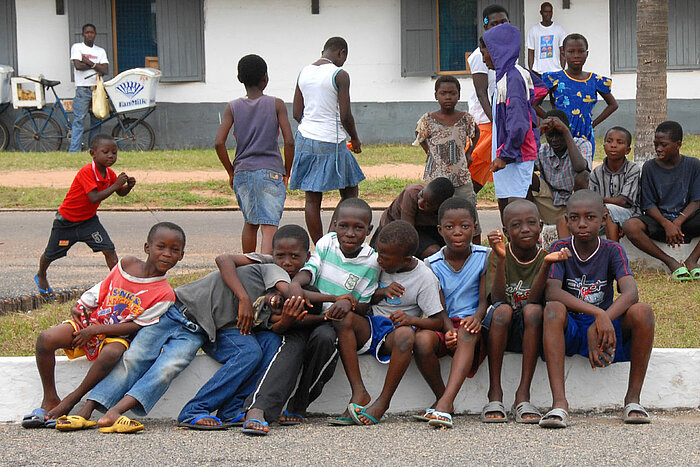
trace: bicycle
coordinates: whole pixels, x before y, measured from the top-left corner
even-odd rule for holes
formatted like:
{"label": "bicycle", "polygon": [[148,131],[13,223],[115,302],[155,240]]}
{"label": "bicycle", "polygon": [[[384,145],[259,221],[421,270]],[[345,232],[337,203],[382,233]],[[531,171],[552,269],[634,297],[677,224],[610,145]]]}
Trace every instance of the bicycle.
{"label": "bicycle", "polygon": [[[14,124],[14,139],[18,148],[25,152],[43,152],[60,150],[64,138],[71,139],[72,124],[61,100],[54,89],[61,81],[43,79],[37,80],[25,77],[40,84],[54,94],[55,101],[48,112],[34,108],[23,108],[23,115],[17,118]],[[85,131],[87,133],[102,126],[112,119],[116,119],[117,123],[111,132],[119,149],[125,151],[147,151],[153,149],[155,142],[155,133],[151,126],[143,120],[155,110],[155,106],[148,108],[142,116],[135,118],[116,111],[112,102],[108,97],[110,104],[110,115],[104,119],[100,120]]]}
{"label": "bicycle", "polygon": [[[9,130],[5,124],[0,120],[0,151],[4,151],[9,145],[10,135]],[[0,115],[10,106],[10,103],[0,103]]]}

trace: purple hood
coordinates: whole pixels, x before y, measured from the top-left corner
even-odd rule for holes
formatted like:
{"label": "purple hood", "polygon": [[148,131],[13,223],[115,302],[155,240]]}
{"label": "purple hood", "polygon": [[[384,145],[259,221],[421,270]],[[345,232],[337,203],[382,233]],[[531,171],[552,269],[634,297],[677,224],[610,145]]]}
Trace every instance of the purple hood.
{"label": "purple hood", "polygon": [[520,51],[521,37],[519,29],[509,23],[505,23],[490,29],[484,33],[483,38],[485,44],[493,61],[496,71],[496,81],[500,80],[506,72],[513,69],[518,59]]}

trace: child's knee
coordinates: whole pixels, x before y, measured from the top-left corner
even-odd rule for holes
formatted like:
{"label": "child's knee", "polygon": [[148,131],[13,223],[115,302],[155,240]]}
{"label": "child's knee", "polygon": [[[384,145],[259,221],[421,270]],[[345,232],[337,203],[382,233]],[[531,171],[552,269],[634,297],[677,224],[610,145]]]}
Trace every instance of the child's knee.
{"label": "child's knee", "polygon": [[434,340],[437,336],[434,331],[422,330],[415,334],[413,351],[416,359],[421,360],[429,356],[434,355]]}
{"label": "child's knee", "polygon": [[525,327],[539,327],[542,325],[543,315],[543,306],[536,304],[527,304],[523,309],[523,318]]}
{"label": "child's knee", "polygon": [[479,334],[474,334],[468,331],[461,325],[459,329],[457,335],[459,343],[463,343],[471,345],[475,344],[478,340]]}
{"label": "child's knee", "polygon": [[400,352],[410,352],[414,348],[415,340],[415,333],[411,327],[405,326],[401,326],[394,331],[394,338],[395,344]]}
{"label": "child's knee", "polygon": [[544,324],[562,322],[566,317],[567,310],[565,306],[561,302],[555,301],[550,301],[545,305],[544,312]]}
{"label": "child's knee", "polygon": [[512,318],[513,310],[511,306],[504,303],[495,308],[493,312],[491,325],[494,327],[505,327],[509,325]]}
{"label": "child's knee", "polygon": [[637,235],[643,233],[645,224],[641,220],[637,218],[631,218],[624,222],[622,226],[622,230],[626,235],[631,236]]}
{"label": "child's knee", "polygon": [[628,320],[634,328],[641,329],[649,329],[653,330],[655,325],[655,317],[651,306],[646,303],[640,302],[631,306],[626,313]]}
{"label": "child's knee", "polygon": [[48,329],[41,332],[37,338],[35,348],[37,352],[52,352],[65,346],[61,342],[69,340],[72,338],[72,328],[69,329],[67,325],[60,325]]}
{"label": "child's knee", "polygon": [[98,358],[99,362],[106,366],[112,367],[117,363],[123,354],[126,350],[123,344],[115,342],[111,343],[105,344],[100,351]]}

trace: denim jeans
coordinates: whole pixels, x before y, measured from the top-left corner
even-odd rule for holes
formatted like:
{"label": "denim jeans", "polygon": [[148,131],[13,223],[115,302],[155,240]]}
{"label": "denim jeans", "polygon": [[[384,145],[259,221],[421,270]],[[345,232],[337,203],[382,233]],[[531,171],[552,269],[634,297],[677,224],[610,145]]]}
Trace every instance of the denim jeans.
{"label": "denim jeans", "polygon": [[[91,126],[98,121],[90,112],[92,97],[92,88],[88,86],[77,86],[76,93],[73,102],[73,111],[74,117],[71,126],[72,127],[71,134],[72,134],[69,148],[69,152],[82,152],[82,141],[84,132],[87,125]],[[88,144],[96,132],[95,130],[91,130],[89,135]]]}
{"label": "denim jeans", "polygon": [[95,386],[87,398],[100,404],[102,410],[111,409],[127,394],[135,398],[139,403],[132,411],[142,416],[147,414],[168,388],[172,380],[192,361],[205,339],[205,335],[196,324],[186,319],[178,305],[172,305],[156,324],[142,328],[136,335],[129,348],[108,376]]}
{"label": "denim jeans", "polygon": [[185,405],[178,417],[178,422],[188,422],[200,415],[207,415],[215,411],[222,421],[230,421],[241,413],[245,399],[253,390],[280,345],[281,339],[277,334],[265,331],[243,336],[237,328],[217,332],[216,342],[207,344],[203,348],[207,354],[223,365],[204,385],[190,402]]}

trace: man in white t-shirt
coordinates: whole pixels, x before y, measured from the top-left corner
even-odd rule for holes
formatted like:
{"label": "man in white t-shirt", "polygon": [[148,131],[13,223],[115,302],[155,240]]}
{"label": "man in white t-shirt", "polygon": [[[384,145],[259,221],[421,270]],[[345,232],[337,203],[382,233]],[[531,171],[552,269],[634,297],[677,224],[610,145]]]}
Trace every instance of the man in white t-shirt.
{"label": "man in white t-shirt", "polygon": [[528,68],[536,73],[540,76],[546,72],[561,71],[565,65],[565,57],[563,51],[563,41],[567,34],[560,25],[552,22],[553,8],[550,2],[544,2],[541,6],[540,13],[542,21],[536,24],[529,30],[526,40],[526,44],[528,51]]}
{"label": "man in white t-shirt", "polygon": [[[72,123],[72,134],[69,152],[80,152],[82,148],[82,140],[86,124],[92,125],[93,117],[87,118],[90,110],[92,98],[92,90],[96,83],[96,76],[108,74],[109,64],[105,50],[95,45],[96,27],[91,24],[85,24],[82,28],[83,42],[71,45],[70,58],[75,68],[74,75],[76,92],[73,104],[74,119]],[[91,131],[89,137],[92,138],[94,132]]]}

